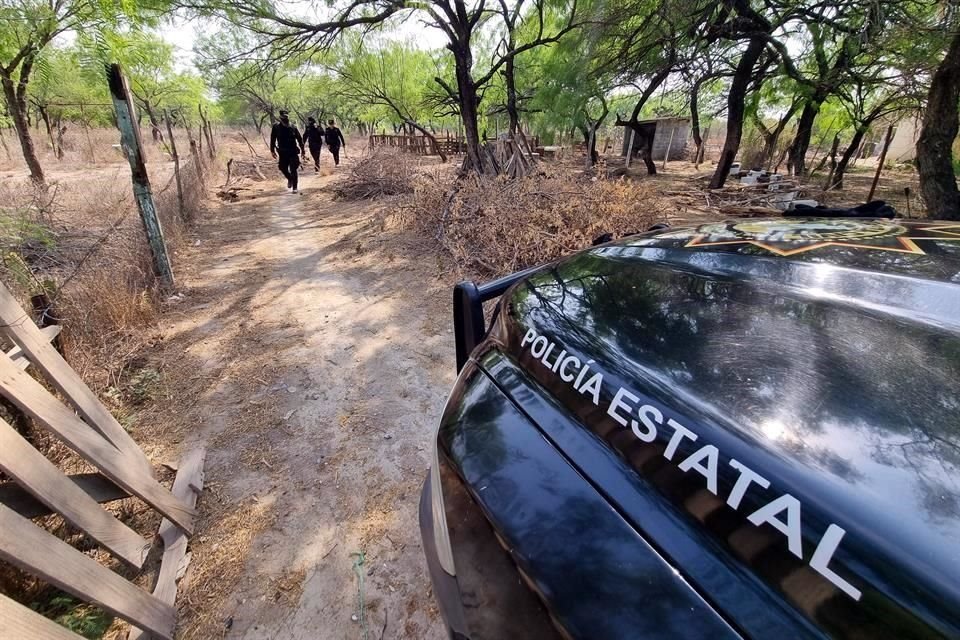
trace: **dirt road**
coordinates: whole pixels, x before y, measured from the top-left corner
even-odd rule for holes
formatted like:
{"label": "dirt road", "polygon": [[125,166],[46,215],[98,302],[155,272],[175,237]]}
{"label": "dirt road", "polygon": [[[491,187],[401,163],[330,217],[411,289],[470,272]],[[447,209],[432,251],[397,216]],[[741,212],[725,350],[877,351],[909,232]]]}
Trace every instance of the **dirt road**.
{"label": "dirt road", "polygon": [[438,278],[436,261],[416,259],[383,238],[372,206],[335,203],[319,188],[337,178],[306,175],[299,197],[283,191],[279,181],[259,184],[253,198],[217,206],[198,225],[194,246],[178,257],[180,299],[173,297],[164,318],[160,358],[166,382],[165,399],[150,422],[174,426],[137,437],[153,442],[160,452],[173,441],[181,451],[196,443],[207,446],[206,489],[200,501],[202,522],[193,543],[191,567],[181,584],[181,638],[306,639],[443,638],[423,559],[416,516],[420,485],[428,465],[432,434],[454,376],[447,284]]}

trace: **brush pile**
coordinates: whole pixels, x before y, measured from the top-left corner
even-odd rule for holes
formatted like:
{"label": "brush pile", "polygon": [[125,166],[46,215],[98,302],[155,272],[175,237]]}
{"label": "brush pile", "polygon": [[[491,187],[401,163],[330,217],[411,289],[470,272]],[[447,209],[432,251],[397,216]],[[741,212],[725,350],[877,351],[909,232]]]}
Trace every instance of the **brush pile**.
{"label": "brush pile", "polygon": [[559,170],[552,175],[533,175],[515,179],[468,176],[451,185],[442,174],[423,174],[417,182],[415,192],[401,209],[402,224],[412,228],[421,236],[433,239],[451,256],[463,274],[490,277],[501,275],[553,260],[569,253],[589,247],[594,239],[609,233],[616,238],[648,229],[651,225],[665,220],[667,205],[652,186],[624,180],[592,179]]}
{"label": "brush pile", "polygon": [[414,181],[416,165],[410,161],[409,156],[405,156],[397,149],[377,148],[350,167],[349,173],[330,187],[335,200],[353,201],[375,199],[383,197],[412,193],[414,189]]}

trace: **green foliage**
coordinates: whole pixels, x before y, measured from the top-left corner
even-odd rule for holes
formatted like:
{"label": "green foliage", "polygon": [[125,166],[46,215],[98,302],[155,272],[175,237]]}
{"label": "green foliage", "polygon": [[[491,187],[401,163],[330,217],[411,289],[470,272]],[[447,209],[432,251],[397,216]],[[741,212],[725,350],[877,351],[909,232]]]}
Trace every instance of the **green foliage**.
{"label": "green foliage", "polygon": [[71,596],[58,591],[54,596],[42,603],[33,603],[32,608],[43,615],[51,618],[61,625],[85,638],[96,640],[103,637],[113,621],[113,617],[99,608],[80,602]]}
{"label": "green foliage", "polygon": [[383,123],[398,126],[411,121],[422,125],[453,124],[437,108],[435,79],[439,72],[435,53],[420,49],[410,42],[383,40],[372,42],[369,37],[365,42],[353,41],[339,48],[331,67],[341,82],[339,86],[343,100],[356,104],[355,112],[358,119],[375,125]]}

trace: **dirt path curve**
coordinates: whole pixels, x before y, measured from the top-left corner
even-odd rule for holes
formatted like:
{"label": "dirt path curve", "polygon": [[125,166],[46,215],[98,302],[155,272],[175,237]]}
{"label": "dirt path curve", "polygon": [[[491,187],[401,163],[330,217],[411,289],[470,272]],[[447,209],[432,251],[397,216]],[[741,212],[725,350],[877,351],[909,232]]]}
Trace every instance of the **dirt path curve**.
{"label": "dirt path curve", "polygon": [[[406,256],[382,239],[372,206],[334,203],[319,187],[337,178],[308,175],[299,198],[267,184],[255,198],[216,207],[198,228],[197,243],[181,258],[180,287],[185,296],[164,315],[165,360],[178,362],[180,385],[171,383],[169,413],[181,417],[181,450],[196,442],[207,445],[206,490],[201,500],[201,527],[193,543],[191,568],[181,585],[181,637],[267,639],[443,638],[424,563],[416,518],[420,484],[428,466],[432,433],[454,376],[447,285],[438,280],[436,262]],[[363,572],[363,620],[357,579]]]}

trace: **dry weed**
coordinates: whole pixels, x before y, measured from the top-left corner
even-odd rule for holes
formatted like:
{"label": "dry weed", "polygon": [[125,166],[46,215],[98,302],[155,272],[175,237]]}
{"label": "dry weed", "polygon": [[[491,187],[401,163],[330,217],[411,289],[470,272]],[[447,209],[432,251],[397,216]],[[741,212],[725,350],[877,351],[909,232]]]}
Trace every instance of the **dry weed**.
{"label": "dry weed", "polygon": [[569,171],[557,170],[548,175],[542,174],[517,179],[465,177],[451,185],[442,173],[425,173],[417,180],[415,192],[399,209],[402,224],[435,241],[451,256],[462,271],[489,277],[513,272],[529,266],[544,263],[589,246],[596,237],[609,233],[617,237],[646,230],[654,223],[665,220],[666,205],[652,186],[629,180],[594,179]]}
{"label": "dry weed", "polygon": [[[153,321],[160,299],[154,283],[150,254],[133,197],[128,168],[121,166],[89,173],[82,178],[67,176],[53,181],[47,190],[38,189],[26,181],[10,180],[0,184],[0,276],[30,309],[29,298],[42,292],[50,301],[46,312],[64,326],[62,341],[68,359],[89,383],[101,389],[116,382],[117,371],[150,337],[142,331]],[[186,237],[186,219],[202,209],[203,191],[194,162],[186,161],[181,173],[184,184],[184,214],[180,213],[171,164],[149,164],[155,200],[170,252],[175,253]]]}
{"label": "dry weed", "polygon": [[[178,602],[181,612],[178,636],[186,640],[222,637],[228,628],[224,624],[229,596],[242,576],[252,542],[260,532],[272,525],[275,517],[270,505],[253,497],[240,504],[222,503],[221,508],[205,513],[197,529],[206,532],[191,541],[191,552],[203,556],[204,562],[196,564],[186,576]],[[288,588],[291,599],[295,592]]]}
{"label": "dry weed", "polygon": [[379,148],[370,152],[350,167],[349,173],[330,187],[336,200],[363,200],[410,193],[414,192],[415,165],[409,156],[395,149]]}

